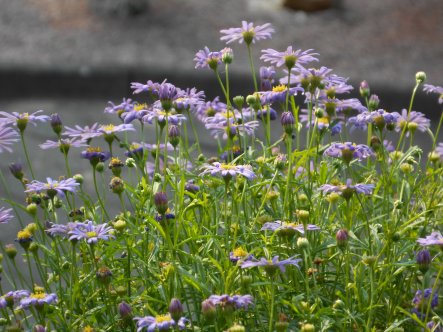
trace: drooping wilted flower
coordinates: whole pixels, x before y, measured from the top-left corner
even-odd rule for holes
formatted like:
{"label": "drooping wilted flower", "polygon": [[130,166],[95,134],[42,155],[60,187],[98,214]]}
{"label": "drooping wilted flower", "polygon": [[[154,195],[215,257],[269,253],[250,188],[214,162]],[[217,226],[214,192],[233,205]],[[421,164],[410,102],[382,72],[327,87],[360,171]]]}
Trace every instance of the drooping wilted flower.
{"label": "drooping wilted flower", "polygon": [[422,132],[424,132],[430,128],[430,121],[424,114],[420,112],[412,111],[408,114],[408,110],[403,109],[400,115],[397,120],[397,124],[396,131],[401,131],[406,130],[406,136],[408,136],[410,132],[414,133],[417,129]]}
{"label": "drooping wilted flower", "polygon": [[237,41],[240,43],[243,43],[243,41],[248,45],[256,41],[264,39],[270,39],[271,35],[274,31],[272,24],[268,23],[261,25],[254,26],[252,22],[242,21],[242,28],[233,28],[223,29],[219,31],[223,35],[220,39],[228,44]]}

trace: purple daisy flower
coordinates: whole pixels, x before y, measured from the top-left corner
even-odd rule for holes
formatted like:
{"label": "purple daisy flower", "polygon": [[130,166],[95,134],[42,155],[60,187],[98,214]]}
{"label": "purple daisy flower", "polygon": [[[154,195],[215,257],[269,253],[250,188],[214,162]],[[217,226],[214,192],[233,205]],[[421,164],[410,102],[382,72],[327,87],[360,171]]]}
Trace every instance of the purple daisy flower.
{"label": "purple daisy flower", "polygon": [[5,308],[8,306],[12,308],[13,306],[19,302],[22,298],[29,297],[31,293],[27,290],[17,290],[13,291],[10,291],[2,296],[0,298],[0,309]]}
{"label": "purple daisy flower", "polygon": [[[262,226],[261,230],[268,230],[276,232],[280,235],[294,235],[296,231],[300,233],[302,235],[306,234],[305,233],[304,225],[295,223],[282,221],[281,220],[277,220],[273,222],[267,222]],[[306,230],[309,231],[314,231],[321,230],[321,228],[315,225],[311,224],[307,224],[306,226]]]}
{"label": "purple daisy flower", "polygon": [[443,237],[440,232],[434,231],[429,235],[424,238],[421,238],[417,239],[417,241],[420,245],[425,246],[439,245],[443,250]]}
{"label": "purple daisy flower", "polygon": [[441,104],[443,104],[443,87],[431,85],[432,84],[424,84],[423,87],[423,91],[425,91],[427,93],[435,93],[439,94],[439,97],[438,102]]}
{"label": "purple daisy flower", "polygon": [[13,216],[11,213],[12,211],[11,207],[10,209],[5,209],[4,207],[0,207],[0,224],[4,224],[8,223],[12,218],[13,220]]}
{"label": "purple daisy flower", "polygon": [[126,125],[127,124],[128,124],[135,120],[143,121],[142,120],[142,118],[149,112],[147,111],[151,109],[151,106],[149,106],[145,103],[140,104],[136,103],[135,102],[132,109],[128,111],[121,113],[120,117]]}
{"label": "purple daisy flower", "polygon": [[236,295],[230,296],[225,294],[223,295],[211,295],[207,300],[211,302],[216,306],[218,306],[222,308],[231,307],[229,308],[240,309],[248,309],[249,306],[253,306],[253,297],[250,295]]}
{"label": "purple daisy flower", "polygon": [[426,288],[423,293],[422,290],[417,290],[417,291],[411,303],[415,306],[412,310],[412,312],[416,314],[420,319],[424,319],[426,315],[423,313],[427,311],[427,309],[430,304],[431,309],[433,309],[438,306],[438,292],[435,292],[432,294],[432,288]]}
{"label": "purple daisy flower", "polygon": [[253,180],[256,176],[249,165],[238,165],[224,164],[217,162],[212,163],[214,164],[207,164],[203,166],[204,170],[200,175],[201,176],[209,174],[213,176],[220,176],[227,180],[234,178],[238,175],[241,175],[245,177],[250,180]]}
{"label": "purple daisy flower", "polygon": [[430,121],[422,112],[411,111],[408,117],[408,111],[404,108],[397,120],[397,125],[396,130],[397,132],[402,131],[406,126],[406,136],[408,136],[410,131],[414,131],[417,129],[423,132],[427,131],[430,127]]}
{"label": "purple daisy flower", "polygon": [[242,262],[240,266],[243,268],[257,267],[258,266],[263,267],[268,273],[273,274],[278,268],[284,274],[286,270],[286,265],[293,265],[299,267],[298,263],[302,260],[300,259],[294,259],[294,256],[285,260],[280,261],[278,256],[274,256],[271,260],[263,257],[259,260],[253,260]]}
{"label": "purple daisy flower", "polygon": [[104,109],[105,114],[106,113],[116,113],[118,114],[131,111],[132,110],[134,106],[134,102],[130,99],[123,98],[123,99],[122,103],[116,105],[112,102],[110,101],[108,102],[109,106]]}
{"label": "purple daisy flower", "polygon": [[199,91],[195,88],[190,89],[181,90],[180,97],[175,99],[173,105],[176,110],[180,112],[187,110],[194,112],[199,107],[204,104],[205,95],[203,91]]}
{"label": "purple daisy flower", "polygon": [[77,226],[78,223],[70,222],[69,221],[66,225],[64,224],[56,224],[52,223],[50,224],[50,228],[45,231],[50,234],[52,236],[59,236],[64,238],[68,238],[70,234],[70,232],[74,230]]}
{"label": "purple daisy flower", "polygon": [[[229,121],[231,122],[229,126],[227,121],[222,119],[222,120],[217,122],[213,121],[207,121],[204,126],[210,131],[212,136],[216,138],[222,137],[222,139],[227,140],[228,136],[233,137],[237,135],[244,136],[250,136],[250,137],[254,136],[255,131],[260,125],[258,121],[251,121],[240,124],[232,123],[234,121]],[[211,118],[207,120],[214,119]]]}
{"label": "purple daisy flower", "polygon": [[[336,85],[343,82],[344,78],[339,77],[336,75],[331,74],[332,69],[322,66],[320,69],[312,68],[307,69],[303,67],[296,67],[291,69],[290,85],[295,85],[303,87],[306,91],[313,92],[318,88],[327,84]],[[288,76],[280,78],[280,84],[287,84],[288,80]],[[285,72],[289,72],[286,69]]]}
{"label": "purple daisy flower", "polygon": [[34,293],[32,293],[27,297],[21,299],[20,302],[20,307],[25,309],[31,307],[31,306],[39,308],[43,307],[46,304],[50,304],[55,303],[58,301],[57,296],[55,293],[48,294],[44,292],[44,290],[40,287],[35,287]]}
{"label": "purple daisy flower", "polygon": [[87,126],[83,127],[83,128],[78,125],[77,125],[73,128],[65,126],[66,131],[61,134],[68,136],[72,138],[78,138],[85,141],[92,139],[92,138],[101,136],[102,134],[99,129],[100,129],[100,125],[98,123],[94,123],[91,127]]}
{"label": "purple daisy flower", "polygon": [[13,151],[9,146],[18,141],[19,134],[13,129],[9,127],[8,126],[6,122],[0,122],[0,153],[1,153],[5,150],[11,153]]}
{"label": "purple daisy flower", "polygon": [[48,177],[46,178],[47,182],[46,183],[35,180],[28,184],[26,184],[26,188],[25,192],[34,192],[39,193],[45,191],[49,197],[53,197],[58,194],[64,198],[66,190],[67,191],[74,193],[80,185],[75,179],[69,178],[64,180],[56,181]]}
{"label": "purple daisy flower", "polygon": [[10,113],[4,112],[0,112],[0,114],[4,117],[0,119],[0,120],[7,124],[11,124],[15,125],[22,131],[25,129],[28,123],[32,123],[35,127],[37,121],[44,122],[49,121],[50,117],[46,115],[36,115],[44,111],[40,110],[31,114],[27,113],[22,113],[14,112]]}
{"label": "purple daisy flower", "polygon": [[361,113],[354,117],[349,118],[348,123],[359,129],[366,129],[369,123],[373,124],[379,128],[379,129],[383,129],[385,126],[389,129],[393,129],[399,118],[400,114],[396,112],[386,112],[383,108],[372,112],[366,111]]}
{"label": "purple daisy flower", "polygon": [[176,322],[168,312],[167,314],[154,316],[136,317],[134,319],[136,322],[137,328],[137,332],[141,332],[146,328],[146,332],[164,331],[168,331],[172,328],[177,328],[181,330],[185,329],[188,322],[186,318],[182,317]]}
{"label": "purple daisy flower", "polygon": [[125,156],[138,158],[142,159],[143,157],[145,146],[145,144],[143,143],[137,143],[133,142],[128,148],[128,151],[124,152]]}
{"label": "purple daisy flower", "polygon": [[366,145],[362,144],[357,145],[353,143],[349,142],[343,143],[333,143],[324,151],[324,155],[336,158],[342,158],[347,164],[354,158],[360,160],[360,161],[374,155],[374,153],[371,148]]}
{"label": "purple daisy flower", "polygon": [[285,65],[289,68],[306,64],[313,61],[319,61],[315,56],[319,54],[315,53],[311,53],[312,49],[309,49],[305,51],[299,50],[293,50],[292,46],[288,46],[286,51],[280,52],[273,49],[268,49],[262,50],[263,55],[259,58],[264,61],[273,64],[278,67]]}
{"label": "purple daisy flower", "polygon": [[266,39],[270,39],[272,34],[274,30],[271,24],[267,23],[263,25],[254,26],[253,22],[249,23],[242,20],[242,28],[233,28],[223,29],[219,31],[223,35],[220,39],[228,44],[237,41],[240,43],[244,42],[249,45],[251,42],[254,43],[259,40]]}
{"label": "purple daisy flower", "polygon": [[80,240],[85,239],[88,244],[94,244],[98,242],[98,240],[108,240],[115,237],[110,231],[113,231],[112,227],[108,226],[105,224],[94,225],[92,221],[87,221],[84,223],[77,223],[75,228],[70,231],[69,234],[70,235],[69,240]]}
{"label": "purple daisy flower", "polygon": [[222,63],[221,58],[222,60],[222,53],[217,51],[215,52],[210,51],[208,47],[204,47],[204,49],[203,50],[199,50],[196,54],[194,60],[196,63],[195,68],[209,68],[214,70],[216,69],[218,65]]}
{"label": "purple daisy flower", "polygon": [[[130,87],[132,88],[130,89],[134,89],[133,94],[138,94],[142,92],[150,92],[156,94],[157,94],[158,87],[160,83],[153,82],[150,80],[148,80],[146,84],[144,84],[136,82],[132,82]],[[165,82],[166,82],[166,80],[162,81]]]}
{"label": "purple daisy flower", "polygon": [[325,194],[334,192],[340,194],[343,198],[347,199],[351,199],[353,192],[358,193],[366,195],[371,195],[375,186],[374,184],[358,184],[352,185],[352,179],[347,179],[346,185],[334,185],[328,184],[322,185],[319,189]]}
{"label": "purple daisy flower", "polygon": [[216,114],[220,112],[227,112],[227,105],[224,103],[219,101],[219,97],[217,97],[212,101],[208,102],[201,105],[195,110],[195,114],[198,119],[203,122],[208,118],[212,117]]}

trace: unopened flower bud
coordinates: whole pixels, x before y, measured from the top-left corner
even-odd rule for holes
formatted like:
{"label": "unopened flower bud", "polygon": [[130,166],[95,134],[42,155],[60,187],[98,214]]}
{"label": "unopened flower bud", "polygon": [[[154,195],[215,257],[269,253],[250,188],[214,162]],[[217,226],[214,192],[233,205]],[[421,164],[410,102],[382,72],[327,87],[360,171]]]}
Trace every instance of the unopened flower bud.
{"label": "unopened flower bud", "polygon": [[303,332],[315,332],[315,326],[312,324],[306,323],[302,325],[300,331]]}
{"label": "unopened flower bud", "polygon": [[118,304],[118,311],[121,318],[124,319],[130,318],[132,315],[132,310],[131,306],[127,303],[123,301],[122,302]]}
{"label": "unopened flower bud", "polygon": [[277,332],[285,332],[288,330],[289,324],[287,316],[282,313],[280,313],[278,317],[278,320],[275,325],[275,330],[276,328]]}
{"label": "unopened flower bud", "polygon": [[166,212],[168,208],[168,201],[167,196],[165,192],[157,192],[154,196],[154,204],[158,213],[162,215],[164,215]]}
{"label": "unopened flower bud", "polygon": [[125,162],[125,163],[128,168],[132,168],[136,166],[136,162],[135,162],[134,158],[127,158]]}
{"label": "unopened flower bud", "polygon": [[9,169],[13,176],[19,180],[21,181],[23,178],[24,174],[22,169],[22,165],[19,163],[12,163],[9,165]]}
{"label": "unopened flower bud", "polygon": [[175,322],[178,322],[182,316],[183,314],[183,306],[179,299],[175,298],[173,298],[170,303],[168,310],[172,318]]}
{"label": "unopened flower bud", "polygon": [[6,254],[10,259],[14,259],[17,254],[17,250],[15,246],[12,244],[9,244],[5,245],[5,250]]}
{"label": "unopened flower bud", "polygon": [[336,237],[337,245],[338,247],[343,250],[347,245],[349,237],[348,232],[346,229],[341,229],[336,233]]}
{"label": "unopened flower bud", "polygon": [[300,220],[305,221],[309,220],[309,215],[310,215],[309,211],[305,210],[297,210],[296,213],[297,216]]}
{"label": "unopened flower bud", "polygon": [[365,80],[360,83],[359,92],[360,90],[360,95],[364,98],[365,98],[369,97],[370,93],[370,89],[369,85],[366,80]]}
{"label": "unopened flower bud", "polygon": [[25,230],[29,231],[32,235],[34,235],[38,228],[37,224],[35,223],[32,223],[28,224],[25,228]]}
{"label": "unopened flower bud", "polygon": [[319,108],[316,108],[314,112],[315,117],[319,118],[323,118],[324,117],[324,113],[323,109]]}
{"label": "unopened flower bud", "polygon": [[109,170],[110,169],[114,176],[118,176],[119,177],[121,173],[121,171],[125,164],[118,158],[113,157],[110,162],[108,166]]}
{"label": "unopened flower bud", "polygon": [[246,99],[242,96],[240,95],[233,97],[233,102],[236,106],[238,110],[241,110],[243,107],[245,100]]}
{"label": "unopened flower bud", "polygon": [[35,216],[37,212],[37,204],[33,203],[31,203],[27,205],[26,210],[27,212],[33,216]]}
{"label": "unopened flower bud", "polygon": [[370,147],[374,150],[376,151],[380,148],[382,143],[381,143],[380,139],[376,136],[372,136],[370,142]]}
{"label": "unopened flower bud", "polygon": [[281,116],[281,124],[283,127],[286,134],[291,135],[293,131],[293,128],[295,123],[295,119],[292,113],[293,112],[283,112]]}
{"label": "unopened flower bud", "polygon": [[370,96],[368,103],[368,107],[371,112],[377,109],[379,105],[380,101],[378,96],[374,94]]}
{"label": "unopened flower bud", "polygon": [[248,95],[246,98],[246,103],[250,106],[252,106],[260,102],[258,98],[254,95]]}
{"label": "unopened flower bud", "polygon": [[47,331],[45,327],[44,326],[39,324],[40,325],[35,325],[33,329],[33,332],[45,332]]}
{"label": "unopened flower bud", "polygon": [[233,54],[233,50],[230,48],[227,47],[221,50],[222,55],[222,59],[221,59],[223,63],[227,64],[231,64],[233,60],[234,55]]}
{"label": "unopened flower bud", "polygon": [[127,225],[125,220],[120,219],[116,221],[113,224],[114,229],[118,231],[122,231],[126,228],[126,224]]}
{"label": "unopened flower bud", "polygon": [[435,163],[439,161],[440,160],[440,156],[437,152],[433,151],[428,154],[429,161],[433,163]]}
{"label": "unopened flower bud", "polygon": [[309,240],[307,238],[303,237],[299,237],[297,240],[297,246],[302,249],[308,249],[310,245]]}
{"label": "unopened flower bud", "polygon": [[244,326],[241,325],[236,323],[237,324],[235,324],[226,331],[227,332],[244,332],[246,331]]}
{"label": "unopened flower bud", "polygon": [[170,143],[174,148],[179,144],[180,140],[180,131],[178,126],[176,125],[170,125],[168,131],[168,138]]}
{"label": "unopened flower bud", "polygon": [[423,83],[426,79],[427,77],[425,72],[421,71],[420,71],[416,73],[415,78],[417,83],[419,84]]}
{"label": "unopened flower bud", "polygon": [[73,178],[77,183],[82,184],[84,180],[83,176],[80,174],[75,174],[73,177]]}
{"label": "unopened flower bud", "polygon": [[98,162],[95,167],[95,169],[98,173],[102,173],[103,172],[105,167],[103,162]]}
{"label": "unopened flower bud", "polygon": [[414,122],[408,122],[407,126],[407,130],[411,132],[412,133],[414,133],[418,127],[418,124]]}
{"label": "unopened flower bud", "polygon": [[419,270],[424,274],[428,271],[432,260],[430,253],[427,249],[423,249],[418,252],[416,256],[416,260]]}
{"label": "unopened flower bud", "polygon": [[408,163],[403,163],[400,165],[400,169],[403,173],[408,174],[414,171],[414,169],[413,165],[412,165]]}
{"label": "unopened flower bud", "polygon": [[54,132],[59,136],[63,128],[62,122],[60,116],[56,113],[51,115],[50,116],[50,124]]}

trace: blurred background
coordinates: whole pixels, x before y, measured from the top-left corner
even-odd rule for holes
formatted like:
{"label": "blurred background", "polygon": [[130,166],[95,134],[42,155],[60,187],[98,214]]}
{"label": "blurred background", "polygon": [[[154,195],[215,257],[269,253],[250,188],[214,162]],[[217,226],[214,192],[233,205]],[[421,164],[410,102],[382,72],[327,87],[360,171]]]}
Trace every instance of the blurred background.
{"label": "blurred background", "polygon": [[[331,68],[340,76],[348,77],[358,93],[358,83],[364,79],[370,83],[371,91],[381,97],[380,107],[392,111],[399,111],[408,106],[417,70],[426,71],[429,84],[443,85],[443,0],[370,0],[74,0],[0,0],[0,110],[10,112],[32,112],[42,109],[46,114],[59,113],[64,123],[68,126],[115,122],[113,118],[103,113],[108,101],[119,103],[123,97],[131,97],[130,82],[168,81],[182,88],[195,87],[205,91],[209,100],[221,93],[211,71],[194,69],[193,59],[196,52],[206,46],[213,50],[219,50],[226,46],[220,40],[219,29],[241,26],[242,19],[257,24],[272,23],[276,31],[272,39],[258,42],[254,47],[257,68],[264,64],[257,61],[261,49],[272,48],[281,51],[291,45],[296,49],[313,49],[320,54],[320,64]],[[55,139],[47,124],[35,128],[30,126],[26,133],[38,179],[43,180],[48,176],[55,178],[64,173],[64,163],[58,151],[42,151],[37,147],[47,139]],[[247,95],[253,90],[251,79],[242,80],[249,71],[245,45],[232,44],[235,58],[231,71],[233,93]],[[6,188],[18,202],[23,200],[22,188],[9,175],[8,166],[9,162],[25,162],[16,158],[21,149],[17,143],[16,154],[2,153],[0,164],[1,170],[7,176],[8,189],[2,185],[0,195],[4,197]],[[437,101],[438,96],[419,92],[413,109],[427,114],[435,124],[442,110]],[[74,172],[90,169],[89,162],[79,159],[73,163]],[[428,136],[418,135],[424,147],[432,142]],[[203,128],[200,134],[204,137],[209,137]]]}

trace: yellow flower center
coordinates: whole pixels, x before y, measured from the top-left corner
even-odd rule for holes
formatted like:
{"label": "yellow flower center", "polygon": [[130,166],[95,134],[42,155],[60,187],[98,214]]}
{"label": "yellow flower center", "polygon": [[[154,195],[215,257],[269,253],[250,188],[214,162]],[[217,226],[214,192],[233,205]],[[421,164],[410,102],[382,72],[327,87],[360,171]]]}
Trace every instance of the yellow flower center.
{"label": "yellow flower center", "polygon": [[91,326],[87,325],[88,326],[84,327],[83,332],[94,332],[94,330]]}
{"label": "yellow flower center", "polygon": [[138,104],[134,105],[134,106],[133,110],[138,112],[139,111],[143,110],[147,108],[147,104],[145,103],[140,103],[142,104]]}
{"label": "yellow flower center", "polygon": [[275,92],[285,92],[283,91],[287,90],[287,86],[285,85],[279,85],[274,87],[273,87],[272,91]]}
{"label": "yellow flower center", "polygon": [[157,315],[155,318],[155,322],[157,323],[161,323],[166,322],[171,320],[171,317],[169,313],[168,314],[162,315]]}
{"label": "yellow flower center", "polygon": [[236,248],[233,252],[234,256],[237,257],[246,257],[248,254],[248,252],[241,247]]}
{"label": "yellow flower center", "polygon": [[39,299],[43,299],[48,295],[44,292],[35,292],[37,293],[32,293],[31,296],[32,298]]}
{"label": "yellow flower center", "polygon": [[299,225],[297,223],[289,222],[283,222],[282,225],[282,227],[295,227]]}
{"label": "yellow flower center", "polygon": [[111,131],[111,133],[114,129],[116,127],[112,124],[109,124],[107,125],[103,125],[102,128],[104,131]]}
{"label": "yellow flower center", "polygon": [[234,165],[225,164],[221,164],[220,167],[225,170],[231,170],[236,168],[236,166]]}
{"label": "yellow flower center", "polygon": [[136,143],[132,143],[134,144],[131,144],[129,148],[130,150],[134,150],[140,148],[140,144]]}
{"label": "yellow flower center", "polygon": [[92,238],[97,236],[97,233],[94,231],[89,231],[91,232],[88,232],[85,234],[89,237],[87,238]]}
{"label": "yellow flower center", "polygon": [[321,117],[323,118],[318,118],[318,120],[317,120],[319,124],[322,124],[329,125],[329,118],[325,117]]}
{"label": "yellow flower center", "polygon": [[29,232],[30,231],[25,229],[20,231],[17,234],[18,241],[19,240],[23,240],[30,239],[32,236],[33,235]]}
{"label": "yellow flower center", "polygon": [[102,151],[100,147],[88,147],[87,150],[87,152],[93,153],[94,152],[100,152]]}

